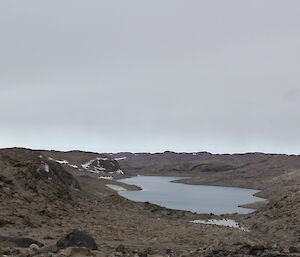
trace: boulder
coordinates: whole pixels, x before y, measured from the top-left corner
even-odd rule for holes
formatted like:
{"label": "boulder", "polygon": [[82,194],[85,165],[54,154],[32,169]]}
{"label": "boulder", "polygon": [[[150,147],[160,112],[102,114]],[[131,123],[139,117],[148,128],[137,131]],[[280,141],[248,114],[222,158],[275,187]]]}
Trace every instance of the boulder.
{"label": "boulder", "polygon": [[96,244],[94,239],[86,232],[75,229],[64,237],[57,241],[56,246],[61,249],[63,249],[69,247],[85,247],[92,250],[97,250],[98,248]]}
{"label": "boulder", "polygon": [[266,248],[262,245],[254,245],[250,247],[250,251],[249,252],[250,254],[255,256],[259,256],[263,253]]}
{"label": "boulder", "polygon": [[293,246],[289,247],[290,254],[291,253],[300,253],[300,246]]}
{"label": "boulder", "polygon": [[12,237],[0,236],[0,242],[8,242],[13,244],[18,247],[23,248],[28,248],[33,244],[37,245],[39,247],[45,246],[42,243],[30,238],[22,237]]}
{"label": "boulder", "polygon": [[118,252],[124,253],[125,251],[125,246],[121,244],[115,249],[117,253]]}
{"label": "boulder", "polygon": [[31,244],[29,247],[30,251],[35,252],[36,252],[41,248],[36,244]]}
{"label": "boulder", "polygon": [[45,246],[41,248],[40,248],[38,252],[41,253],[57,253],[59,250],[57,246],[55,245],[57,244],[52,244],[50,245]]}

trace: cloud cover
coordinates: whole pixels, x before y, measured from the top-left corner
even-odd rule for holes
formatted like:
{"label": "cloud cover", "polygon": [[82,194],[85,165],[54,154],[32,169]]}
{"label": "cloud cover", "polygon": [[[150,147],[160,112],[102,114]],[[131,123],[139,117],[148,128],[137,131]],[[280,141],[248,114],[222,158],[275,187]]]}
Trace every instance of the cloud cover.
{"label": "cloud cover", "polygon": [[29,0],[25,1],[3,0],[0,4],[0,147],[19,146],[52,149],[80,149],[104,152],[117,151],[161,151],[165,150],[184,151],[238,152],[253,151],[300,153],[300,117],[298,113],[300,109],[300,31],[299,1],[257,0],[250,1],[228,0],[201,1],[155,0],[148,1],[128,0],[97,1],[69,0],[61,1],[55,0],[47,1]]}

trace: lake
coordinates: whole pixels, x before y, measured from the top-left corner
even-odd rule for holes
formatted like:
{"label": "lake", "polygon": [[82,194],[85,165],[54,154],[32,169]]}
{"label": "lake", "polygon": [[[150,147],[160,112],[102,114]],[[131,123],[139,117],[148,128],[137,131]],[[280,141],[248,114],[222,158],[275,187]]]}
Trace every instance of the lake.
{"label": "lake", "polygon": [[229,187],[196,185],[190,185],[179,183],[172,183],[171,181],[182,179],[182,177],[149,176],[137,176],[119,180],[117,180],[124,183],[138,186],[143,189],[140,191],[119,191],[118,193],[122,196],[130,200],[141,202],[149,202],[172,209],[186,210],[198,213],[212,213],[217,214],[236,213],[244,214],[252,212],[253,209],[237,207],[240,205],[247,204],[262,200],[264,199],[253,196],[258,190]]}

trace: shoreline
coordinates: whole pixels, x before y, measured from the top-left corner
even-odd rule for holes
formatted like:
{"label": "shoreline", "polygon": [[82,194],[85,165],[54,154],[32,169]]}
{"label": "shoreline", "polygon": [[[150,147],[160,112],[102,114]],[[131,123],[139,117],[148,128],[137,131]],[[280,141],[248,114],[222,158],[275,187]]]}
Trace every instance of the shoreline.
{"label": "shoreline", "polygon": [[[131,176],[126,178],[126,179],[130,178],[139,177],[167,177],[171,179],[166,183],[176,183],[189,186],[198,186],[228,188],[243,190],[248,190],[259,191],[250,195],[257,198],[259,198],[254,195],[259,192],[261,192],[260,191],[253,189],[237,187],[224,186],[204,185],[196,184],[198,185],[183,183],[181,182],[182,178],[184,179],[188,179],[191,177],[183,177],[181,178],[173,176],[151,176],[144,175],[140,176],[136,175],[138,176]],[[233,214],[241,215],[245,215],[251,213],[252,213],[257,210],[257,208],[253,208],[253,206],[257,206],[257,204],[261,204],[259,206],[267,200],[268,199],[261,198],[257,199],[254,199],[254,201],[250,203],[236,205],[235,207],[238,208],[246,209],[250,212],[246,213],[243,213],[237,212],[214,214],[218,216],[223,215],[235,215]],[[122,190],[115,189],[109,186],[110,188],[115,190],[118,194],[119,196],[123,197],[128,200],[135,202],[147,202],[146,199],[136,200],[132,200],[121,194],[120,195],[119,191],[129,190],[127,191],[139,191],[144,189],[140,186],[133,184],[128,184],[122,180],[124,180],[125,179],[120,179],[115,181],[120,182],[124,185],[134,186],[135,187],[139,189],[135,190],[122,188],[124,189]],[[180,209],[168,207],[167,206],[159,205],[161,207],[173,210],[177,210],[182,211]],[[198,214],[207,214],[214,213],[213,211],[210,211],[206,212],[195,212]],[[184,211],[188,211],[193,212],[193,211],[186,209]],[[150,201],[148,200],[151,204],[151,200]],[[172,179],[175,178],[175,180]]]}

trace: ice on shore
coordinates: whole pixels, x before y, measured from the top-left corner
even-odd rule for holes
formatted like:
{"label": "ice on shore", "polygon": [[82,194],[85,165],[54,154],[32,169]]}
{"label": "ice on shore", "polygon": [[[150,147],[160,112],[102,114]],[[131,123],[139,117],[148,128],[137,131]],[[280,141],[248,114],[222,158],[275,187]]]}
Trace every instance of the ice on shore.
{"label": "ice on shore", "polygon": [[123,187],[116,185],[111,184],[107,184],[105,185],[111,189],[115,190],[116,191],[125,191],[127,190]]}
{"label": "ice on shore", "polygon": [[240,224],[233,220],[229,219],[223,219],[219,220],[215,219],[211,219],[207,220],[194,220],[190,222],[197,224],[214,225],[223,226],[233,228],[239,229],[245,231],[249,231],[248,229],[241,226]]}

